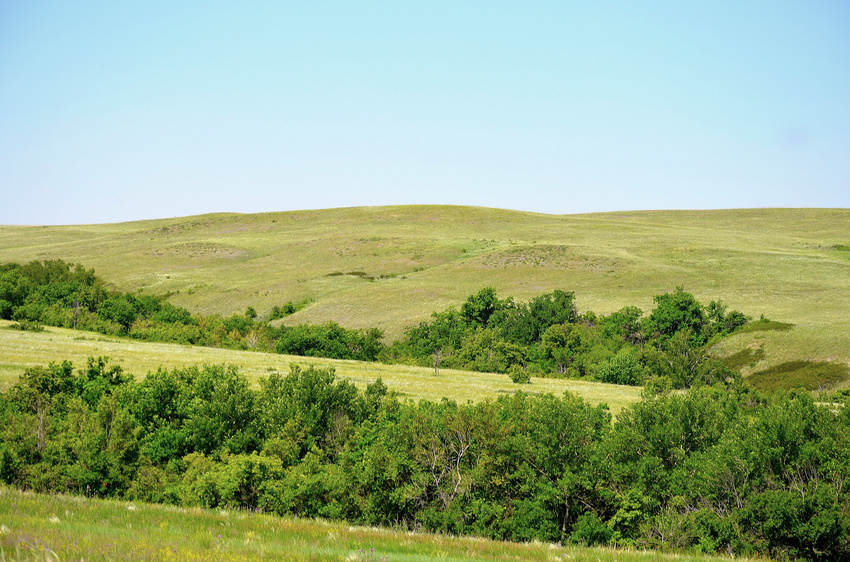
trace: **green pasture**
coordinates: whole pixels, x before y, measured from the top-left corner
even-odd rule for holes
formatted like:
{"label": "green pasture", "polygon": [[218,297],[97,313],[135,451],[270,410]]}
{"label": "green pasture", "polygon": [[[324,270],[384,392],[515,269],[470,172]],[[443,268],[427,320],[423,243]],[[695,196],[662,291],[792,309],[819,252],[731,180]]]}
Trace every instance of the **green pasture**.
{"label": "green pasture", "polygon": [[[410,206],[356,208],[245,215],[221,214],[106,225],[0,227],[0,263],[56,258],[85,264],[118,289],[171,295],[170,300],[195,312],[229,314],[253,305],[261,315],[288,301],[308,304],[284,321],[288,323],[335,321],[347,327],[380,327],[389,341],[401,337],[404,328],[463,300],[484,286],[494,286],[501,296],[511,295],[521,300],[557,289],[576,291],[578,308],[604,314],[632,304],[650,311],[653,296],[681,286],[704,303],[717,299],[756,318],[761,315],[794,325],[790,331],[744,333],[723,342],[715,351],[722,356],[750,348],[763,349],[763,358],[744,372],[748,374],[788,362],[807,360],[850,363],[850,209],[768,209],[693,211],[626,212],[557,216],[472,207]],[[433,393],[444,386],[426,385]]]}
{"label": "green pasture", "polygon": [[109,356],[112,364],[121,365],[125,371],[139,378],[162,367],[168,369],[207,364],[233,364],[256,385],[259,378],[275,371],[288,374],[291,363],[335,368],[338,376],[353,382],[361,389],[378,378],[403,398],[437,400],[445,396],[460,403],[491,398],[520,389],[527,393],[550,393],[561,395],[566,391],[574,392],[593,404],[607,403],[615,416],[623,407],[640,400],[641,388],[573,380],[534,378],[530,385],[515,385],[507,375],[441,369],[437,375],[433,369],[409,366],[294,356],[193,346],[144,342],[67,329],[47,327],[41,332],[10,330],[11,322],[0,320],[0,390],[5,390],[14,383],[25,368],[70,359],[79,369],[85,366],[87,358],[93,356]]}
{"label": "green pasture", "polygon": [[79,497],[34,494],[0,487],[0,561],[104,560],[233,560],[272,560],[291,561],[314,560],[424,562],[430,560],[462,561],[468,560],[519,561],[589,560],[603,562],[659,561],[670,560],[689,561],[720,560],[714,557],[604,548],[565,547],[552,544],[499,542],[482,539],[349,526],[343,523],[276,517],[257,513],[223,510],[191,509]]}

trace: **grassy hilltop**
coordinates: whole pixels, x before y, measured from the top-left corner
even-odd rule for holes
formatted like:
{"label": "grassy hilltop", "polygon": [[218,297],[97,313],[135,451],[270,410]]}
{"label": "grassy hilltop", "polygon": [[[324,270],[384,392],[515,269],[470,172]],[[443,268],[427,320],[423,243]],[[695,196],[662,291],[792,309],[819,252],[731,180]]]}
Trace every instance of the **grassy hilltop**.
{"label": "grassy hilltop", "polygon": [[850,316],[847,303],[850,292],[850,209],[779,209],[631,212],[557,216],[473,207],[412,206],[356,208],[246,215],[222,214],[106,225],[0,227],[0,263],[56,258],[82,263],[120,290],[172,295],[170,301],[196,312],[229,314],[253,305],[261,315],[288,301],[308,304],[285,321],[289,323],[335,321],[347,327],[380,327],[389,339],[397,339],[407,327],[487,286],[521,300],[555,289],[575,290],[579,309],[607,313],[632,304],[651,310],[652,296],[682,286],[704,303],[717,298],[747,314],[795,324],[790,331],[744,333],[727,339],[717,351],[724,356],[744,349],[762,350],[752,364],[744,367],[745,374],[792,360],[823,360],[850,364]]}

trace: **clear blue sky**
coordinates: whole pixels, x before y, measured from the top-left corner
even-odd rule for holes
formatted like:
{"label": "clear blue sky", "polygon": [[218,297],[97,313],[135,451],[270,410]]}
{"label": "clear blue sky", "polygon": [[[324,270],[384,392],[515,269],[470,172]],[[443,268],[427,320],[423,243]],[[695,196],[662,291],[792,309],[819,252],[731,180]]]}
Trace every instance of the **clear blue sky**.
{"label": "clear blue sky", "polygon": [[220,211],[254,212],[369,205],[433,203],[475,205],[555,213],[637,209],[761,207],[850,207],[850,3],[844,0],[501,2],[58,2],[0,0],[0,224],[65,224],[169,217]]}

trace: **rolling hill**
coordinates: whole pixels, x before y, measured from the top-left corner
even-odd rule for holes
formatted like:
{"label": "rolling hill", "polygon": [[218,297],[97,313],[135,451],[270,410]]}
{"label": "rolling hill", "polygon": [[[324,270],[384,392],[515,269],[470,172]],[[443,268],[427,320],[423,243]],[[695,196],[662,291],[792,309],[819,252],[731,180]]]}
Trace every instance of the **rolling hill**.
{"label": "rolling hill", "polygon": [[262,316],[274,306],[290,301],[305,304],[286,323],[336,321],[347,327],[380,327],[389,341],[402,335],[404,328],[428,317],[434,311],[458,304],[485,285],[521,300],[556,289],[576,291],[578,308],[607,314],[629,304],[651,310],[653,296],[681,286],[704,303],[716,299],[757,319],[761,315],[794,325],[792,330],[742,333],[722,342],[714,351],[725,356],[745,349],[760,350],[755,361],[742,369],[747,374],[800,359],[850,364],[850,209],[773,209],[631,212],[567,215],[548,215],[475,207],[411,206],[336,209],[247,215],[221,214],[115,224],[66,226],[0,226],[0,262],[21,262],[57,258],[86,265],[117,289],[169,296],[170,301],[196,312],[229,314],[253,305]]}

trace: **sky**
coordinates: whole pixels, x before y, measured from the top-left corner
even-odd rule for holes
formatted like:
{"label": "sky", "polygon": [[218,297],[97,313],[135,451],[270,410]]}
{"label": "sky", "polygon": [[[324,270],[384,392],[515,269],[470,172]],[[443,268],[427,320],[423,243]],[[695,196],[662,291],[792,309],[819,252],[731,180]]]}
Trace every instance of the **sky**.
{"label": "sky", "polygon": [[850,4],[844,0],[622,1],[501,2],[497,1],[222,2],[208,1],[82,2],[0,0],[0,224],[84,224],[174,217],[214,212],[262,212],[378,205],[421,204],[473,205],[558,214],[629,210],[776,207],[850,207]]}

